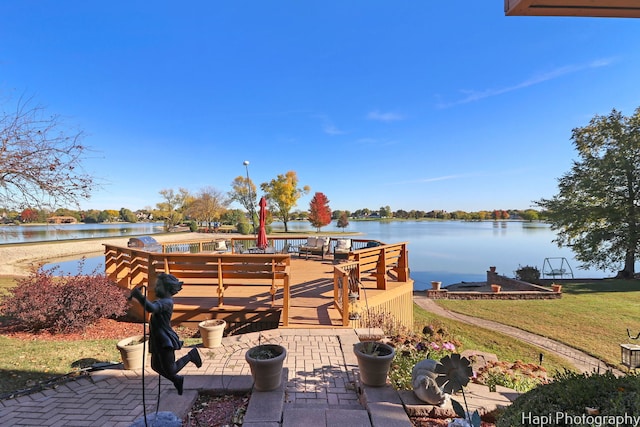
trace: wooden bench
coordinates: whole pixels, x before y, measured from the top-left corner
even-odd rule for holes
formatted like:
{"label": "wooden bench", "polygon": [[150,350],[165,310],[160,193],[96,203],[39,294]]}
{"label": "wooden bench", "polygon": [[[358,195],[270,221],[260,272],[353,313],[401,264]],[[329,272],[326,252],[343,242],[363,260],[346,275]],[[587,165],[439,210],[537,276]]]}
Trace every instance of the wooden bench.
{"label": "wooden bench", "polygon": [[176,303],[188,304],[190,300],[197,299],[199,304],[203,303],[203,297],[217,297],[217,307],[224,307],[225,292],[231,287],[236,287],[240,289],[236,297],[242,296],[248,300],[248,305],[254,305],[265,299],[263,295],[247,288],[259,286],[268,288],[272,308],[275,303],[275,296],[278,289],[282,289],[283,299],[283,322],[287,324],[288,309],[289,305],[290,273],[291,256],[287,254],[154,254],[150,256],[149,283],[154,283],[156,275],[163,272],[174,275],[184,283],[182,291],[175,297]]}

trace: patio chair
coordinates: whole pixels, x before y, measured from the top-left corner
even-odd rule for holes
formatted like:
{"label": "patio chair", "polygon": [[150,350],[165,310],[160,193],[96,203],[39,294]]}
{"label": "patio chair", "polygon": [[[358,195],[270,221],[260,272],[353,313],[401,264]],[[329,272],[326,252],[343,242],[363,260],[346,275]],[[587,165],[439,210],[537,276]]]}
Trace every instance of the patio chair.
{"label": "patio chair", "polygon": [[225,240],[219,240],[221,241],[216,241],[214,244],[214,250],[219,253],[224,253],[228,251],[227,245]]}
{"label": "patio chair", "polygon": [[333,252],[334,261],[342,259],[348,259],[349,252],[351,251],[351,245],[352,247],[351,239],[337,239],[336,244],[334,247]]}
{"label": "patio chair", "polygon": [[308,259],[309,254],[314,255],[320,255],[324,260],[324,254],[328,252],[329,248],[330,237],[315,237],[311,236],[307,238],[307,242],[299,247],[299,256],[301,257],[304,252],[305,258]]}

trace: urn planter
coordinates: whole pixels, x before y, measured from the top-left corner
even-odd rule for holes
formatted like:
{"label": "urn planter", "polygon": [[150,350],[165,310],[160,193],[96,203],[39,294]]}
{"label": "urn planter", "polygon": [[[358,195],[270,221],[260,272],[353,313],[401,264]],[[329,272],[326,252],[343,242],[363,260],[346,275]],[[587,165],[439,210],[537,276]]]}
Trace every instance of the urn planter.
{"label": "urn planter", "polygon": [[147,346],[145,344],[143,335],[138,335],[123,339],[116,344],[116,346],[120,352],[124,368],[127,370],[143,369],[143,353],[145,364],[147,364],[149,355]]}
{"label": "urn planter", "polygon": [[226,326],[226,321],[219,319],[213,319],[200,322],[198,325],[204,348],[213,348],[221,346],[224,331]]}
{"label": "urn planter", "polygon": [[283,363],[286,357],[287,352],[283,346],[274,344],[262,344],[251,348],[245,354],[245,361],[249,364],[254,383],[254,389],[257,391],[269,391],[280,387],[282,381]]}
{"label": "urn planter", "polygon": [[435,290],[440,290],[442,282],[440,281],[431,281],[432,289]]}
{"label": "urn planter", "polygon": [[562,289],[562,285],[558,284],[551,284],[553,292],[558,293],[560,293]]}
{"label": "urn planter", "polygon": [[354,353],[357,358],[361,382],[366,385],[376,387],[380,387],[385,385],[387,381],[387,376],[392,362],[395,355],[395,348],[387,344],[373,341],[367,341],[354,344]]}
{"label": "urn planter", "polygon": [[501,286],[496,284],[492,284],[491,286],[492,290],[494,293],[498,293],[501,292]]}

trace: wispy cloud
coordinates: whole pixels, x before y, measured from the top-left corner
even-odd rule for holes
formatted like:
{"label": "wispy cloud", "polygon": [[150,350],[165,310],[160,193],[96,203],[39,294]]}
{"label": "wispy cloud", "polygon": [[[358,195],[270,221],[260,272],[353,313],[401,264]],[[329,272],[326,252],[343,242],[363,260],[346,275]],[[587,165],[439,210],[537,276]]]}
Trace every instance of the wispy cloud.
{"label": "wispy cloud", "polygon": [[403,120],[405,118],[401,115],[396,113],[390,112],[381,112],[376,110],[368,113],[366,119],[379,121],[384,122],[390,122]]}
{"label": "wispy cloud", "polygon": [[449,180],[458,179],[474,176],[478,175],[462,174],[457,175],[448,175],[436,177],[428,178],[422,178],[413,180],[396,182],[392,184],[415,184],[426,183]]}
{"label": "wispy cloud", "polygon": [[332,136],[345,134],[346,132],[338,128],[327,115],[323,114],[316,114],[311,117],[321,120],[322,124],[323,132],[327,134]]}
{"label": "wispy cloud", "polygon": [[323,130],[326,134],[331,135],[340,135],[346,133],[332,124],[325,124],[323,128]]}
{"label": "wispy cloud", "polygon": [[394,185],[403,184],[418,184],[453,180],[484,177],[510,176],[529,172],[529,168],[521,168],[519,169],[514,169],[486,172],[480,172],[460,174],[445,175],[441,176],[426,178],[418,178],[418,179],[388,183]]}
{"label": "wispy cloud", "polygon": [[482,91],[462,91],[466,96],[460,100],[448,103],[442,103],[437,106],[440,108],[445,108],[477,101],[487,98],[526,88],[562,77],[567,75],[572,74],[586,70],[608,66],[615,61],[612,59],[604,58],[595,60],[585,64],[569,65],[557,68],[548,72],[534,76],[520,83],[510,86],[494,89],[489,89]]}

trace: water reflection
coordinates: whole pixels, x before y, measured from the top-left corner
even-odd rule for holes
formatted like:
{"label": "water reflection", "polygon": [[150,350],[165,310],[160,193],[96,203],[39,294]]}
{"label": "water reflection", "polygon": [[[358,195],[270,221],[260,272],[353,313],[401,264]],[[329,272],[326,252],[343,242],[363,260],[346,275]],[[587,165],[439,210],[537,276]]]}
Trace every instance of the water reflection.
{"label": "water reflection", "polygon": [[128,223],[74,224],[60,224],[5,226],[0,226],[0,244],[13,243],[20,243],[77,239],[107,237],[118,237],[132,235],[155,234],[163,232],[163,223],[154,222],[152,223]]}

